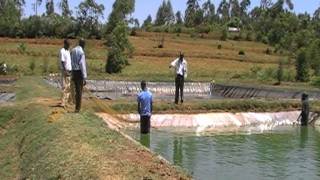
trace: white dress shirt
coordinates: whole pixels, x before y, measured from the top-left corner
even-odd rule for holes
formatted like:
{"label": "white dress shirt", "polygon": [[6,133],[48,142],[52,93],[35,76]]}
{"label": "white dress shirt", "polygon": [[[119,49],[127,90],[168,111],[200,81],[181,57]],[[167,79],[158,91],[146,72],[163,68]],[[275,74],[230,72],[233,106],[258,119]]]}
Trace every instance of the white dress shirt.
{"label": "white dress shirt", "polygon": [[[63,70],[70,71],[72,70],[71,62],[71,58],[70,51],[65,49],[66,48],[62,48],[60,51],[60,61],[64,63],[61,63],[60,62],[61,66],[62,71]],[[64,67],[62,67],[63,64],[64,64]]]}
{"label": "white dress shirt", "polygon": [[175,68],[175,71],[177,75],[180,75],[185,77],[183,78],[187,78],[187,70],[188,70],[187,66],[187,62],[184,58],[182,62],[181,63],[179,59],[181,58],[178,58],[176,59],[172,62],[171,61],[171,66]]}

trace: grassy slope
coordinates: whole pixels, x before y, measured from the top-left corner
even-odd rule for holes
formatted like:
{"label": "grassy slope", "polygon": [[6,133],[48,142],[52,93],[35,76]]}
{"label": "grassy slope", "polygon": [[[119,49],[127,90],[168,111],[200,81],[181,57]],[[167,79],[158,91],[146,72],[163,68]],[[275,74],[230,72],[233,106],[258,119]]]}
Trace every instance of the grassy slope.
{"label": "grassy slope", "polygon": [[[134,56],[130,60],[131,66],[128,66],[121,74],[115,75],[108,75],[104,73],[104,67],[107,53],[102,41],[89,40],[87,44],[86,51],[88,59],[89,72],[90,78],[100,78],[130,80],[139,80],[144,79],[154,81],[172,81],[172,73],[168,68],[169,62],[175,58],[180,51],[184,51],[189,63],[189,67],[190,71],[188,80],[195,81],[210,81],[213,79],[223,82],[233,80],[237,82],[257,81],[248,75],[252,67],[258,66],[262,68],[276,68],[278,60],[282,58],[278,55],[266,55],[264,51],[268,48],[273,49],[261,43],[249,42],[222,41],[211,39],[207,39],[191,38],[185,35],[178,37],[174,34],[165,34],[165,44],[163,49],[156,48],[160,35],[156,33],[138,33],[137,37],[129,37],[135,48]],[[1,38],[0,53],[2,57],[0,60],[4,60],[11,64],[15,64],[19,66],[20,71],[24,73],[30,73],[29,64],[33,59],[37,63],[36,74],[41,74],[43,63],[47,59],[50,63],[50,71],[56,72],[58,68],[57,63],[58,52],[61,47],[62,40],[56,39],[7,39]],[[21,42],[25,42],[28,50],[24,53],[20,53],[18,47]],[[247,55],[239,57],[238,52],[243,49]],[[222,45],[222,49],[216,48],[220,44]],[[76,45],[75,40],[72,45]]]}
{"label": "grassy slope", "polygon": [[123,178],[134,179],[145,177],[156,179],[180,178],[187,178],[186,176],[169,167],[141,148],[136,146],[116,132],[108,129],[104,123],[89,111],[78,114],[68,113],[53,107],[58,101],[57,100],[59,93],[43,83],[40,78],[34,78],[28,77],[20,80],[17,84],[17,101],[14,105],[1,107],[0,112],[0,178],[5,179],[25,178],[30,179],[113,179]]}

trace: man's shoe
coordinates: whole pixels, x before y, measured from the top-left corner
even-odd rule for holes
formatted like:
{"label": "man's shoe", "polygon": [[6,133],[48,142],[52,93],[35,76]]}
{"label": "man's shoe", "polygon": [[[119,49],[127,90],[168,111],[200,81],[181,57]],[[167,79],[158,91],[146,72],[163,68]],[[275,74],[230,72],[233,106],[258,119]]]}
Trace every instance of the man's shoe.
{"label": "man's shoe", "polygon": [[181,100],[181,104],[183,104],[183,102],[185,101]]}
{"label": "man's shoe", "polygon": [[79,113],[81,111],[79,110],[75,110],[75,113]]}

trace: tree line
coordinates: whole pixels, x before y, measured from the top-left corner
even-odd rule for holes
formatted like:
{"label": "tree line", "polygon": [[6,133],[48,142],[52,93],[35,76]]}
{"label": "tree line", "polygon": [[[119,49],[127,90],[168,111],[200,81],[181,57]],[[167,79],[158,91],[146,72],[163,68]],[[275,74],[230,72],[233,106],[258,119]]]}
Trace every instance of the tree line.
{"label": "tree line", "polygon": [[[28,17],[22,17],[23,8],[25,4],[25,0],[2,0],[0,3],[0,36],[5,37],[26,37],[30,38],[39,37],[54,37],[63,38],[68,37],[103,38],[108,40],[106,44],[108,49],[108,59],[113,59],[114,61],[107,61],[106,71],[110,73],[116,72],[120,72],[122,68],[129,64],[127,59],[132,54],[133,48],[128,39],[130,31],[138,29],[149,31],[154,31],[180,33],[198,33],[203,34],[213,32],[218,32],[222,40],[226,40],[232,36],[229,36],[228,27],[235,27],[241,29],[240,34],[235,38],[240,39],[259,41],[274,46],[275,53],[282,53],[290,56],[296,59],[296,63],[297,75],[296,80],[301,81],[308,81],[311,75],[320,76],[320,55],[318,51],[320,44],[320,7],[313,14],[303,13],[297,14],[293,12],[294,6],[292,0],[278,0],[274,2],[271,0],[261,0],[259,5],[249,10],[251,4],[251,0],[222,0],[217,7],[211,0],[206,0],[202,3],[198,0],[186,0],[187,9],[183,12],[179,11],[175,12],[174,11],[170,0],[164,0],[158,9],[155,19],[150,15],[144,20],[141,26],[138,20],[129,16],[134,12],[135,0],[116,0],[113,5],[113,9],[108,18],[107,23],[103,23],[99,20],[104,16],[103,12],[105,7],[94,0],[82,0],[74,10],[70,10],[68,0],[62,0],[58,1],[50,0],[35,0],[33,5],[35,14]],[[40,15],[38,13],[38,7],[45,2],[46,12]],[[55,4],[59,2],[60,14],[56,13]]]}

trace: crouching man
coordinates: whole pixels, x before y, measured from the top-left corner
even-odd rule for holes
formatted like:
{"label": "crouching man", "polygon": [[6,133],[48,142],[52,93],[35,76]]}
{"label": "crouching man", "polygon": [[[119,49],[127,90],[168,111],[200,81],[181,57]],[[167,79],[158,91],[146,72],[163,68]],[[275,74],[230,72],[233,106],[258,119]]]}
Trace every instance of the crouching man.
{"label": "crouching man", "polygon": [[147,90],[147,86],[145,81],[142,81],[141,83],[141,87],[142,91],[139,93],[137,98],[138,104],[138,112],[140,115],[140,130],[142,134],[148,134],[150,131],[150,120],[151,118],[153,105],[152,94],[151,92]]}

